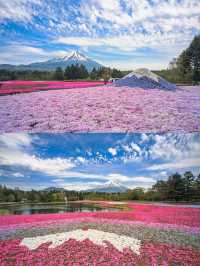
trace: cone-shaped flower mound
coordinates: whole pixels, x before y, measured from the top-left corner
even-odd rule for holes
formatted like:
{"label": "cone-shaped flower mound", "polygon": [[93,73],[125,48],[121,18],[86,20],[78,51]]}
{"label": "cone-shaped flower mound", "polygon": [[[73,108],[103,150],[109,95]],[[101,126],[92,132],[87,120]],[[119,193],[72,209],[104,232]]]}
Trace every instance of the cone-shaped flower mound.
{"label": "cone-shaped flower mound", "polygon": [[174,90],[176,89],[176,85],[169,82],[157,75],[149,70],[145,68],[139,68],[141,69],[136,69],[136,70],[130,73],[124,77],[118,80],[114,83],[115,86],[119,86],[119,87],[123,86],[134,87],[139,87],[145,89],[152,89],[156,88],[157,89]]}

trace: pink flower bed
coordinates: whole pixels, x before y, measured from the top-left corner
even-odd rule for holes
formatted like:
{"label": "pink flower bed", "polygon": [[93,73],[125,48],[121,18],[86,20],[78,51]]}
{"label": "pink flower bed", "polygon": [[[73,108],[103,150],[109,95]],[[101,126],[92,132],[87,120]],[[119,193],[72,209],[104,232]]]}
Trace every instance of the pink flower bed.
{"label": "pink flower bed", "polygon": [[194,208],[163,206],[157,206],[149,204],[139,204],[129,203],[128,205],[133,209],[130,211],[108,212],[85,212],[81,213],[77,212],[73,213],[53,214],[45,214],[23,215],[8,215],[0,216],[0,228],[7,228],[22,224],[43,223],[51,221],[78,219],[90,218],[99,219],[109,219],[117,221],[117,220],[122,221],[142,222],[146,224],[151,223],[184,226],[200,228],[200,208]]}
{"label": "pink flower bed", "polygon": [[200,227],[200,209],[198,208],[177,207],[173,206],[160,206],[148,204],[138,204],[130,203],[127,205],[133,209],[133,210],[129,212],[118,212],[108,213],[110,212],[102,213],[95,213],[94,216],[96,217],[109,219],[109,218],[122,220],[139,221],[149,223],[160,223],[178,225],[188,226],[195,227]]}
{"label": "pink flower bed", "polygon": [[129,131],[133,132],[169,132],[167,131],[191,132],[200,131],[200,86],[188,87],[181,87],[174,91],[159,90],[155,89],[147,90],[139,88],[133,88],[123,87],[119,88],[106,86],[99,86],[94,88],[76,88],[72,90],[54,90],[15,95],[11,95],[0,97],[0,132],[17,132],[21,131],[34,132],[87,132],[85,131],[100,132],[125,132]]}
{"label": "pink flower bed", "polygon": [[65,81],[7,81],[5,82],[1,82],[0,91],[0,95],[5,95],[21,93],[25,93],[37,91],[61,89],[82,88],[91,87],[102,85],[104,84],[104,82],[98,81],[90,81],[92,82],[84,81],[75,81],[69,82]]}
{"label": "pink flower bed", "polygon": [[64,265],[73,266],[90,265],[95,266],[100,265],[105,266],[122,265],[126,266],[141,265],[164,266],[171,265],[194,266],[199,266],[200,249],[186,248],[168,244],[164,244],[147,242],[143,243],[140,249],[140,255],[135,254],[129,248],[125,249],[121,252],[108,242],[104,244],[107,246],[97,245],[87,239],[83,241],[78,241],[71,239],[65,242],[59,246],[54,248],[48,248],[50,243],[41,244],[36,250],[30,250],[25,246],[20,246],[20,239],[13,240],[0,241],[0,265],[3,266],[14,265],[18,266],[25,265]]}
{"label": "pink flower bed", "polygon": [[[67,223],[76,224],[81,224],[81,231],[86,232],[90,229],[87,224],[84,226],[83,222],[92,223],[113,224],[117,224],[123,227],[124,224],[158,228],[162,230],[170,229],[165,234],[171,234],[171,242],[165,243],[159,240],[154,241],[146,240],[140,241],[138,253],[131,249],[127,242],[125,242],[128,246],[120,250],[113,238],[114,244],[106,240],[101,244],[94,243],[89,237],[82,240],[70,238],[62,242],[59,233],[54,235],[45,235],[46,240],[41,242],[37,237],[32,237],[33,240],[24,238],[17,237],[14,239],[5,239],[0,241],[0,266],[16,265],[20,266],[25,265],[35,265],[39,266],[46,265],[60,265],[79,266],[98,265],[111,266],[115,265],[134,266],[148,265],[155,266],[173,266],[177,265],[186,266],[196,266],[200,265],[200,249],[185,243],[182,245],[173,243],[173,230],[183,230],[183,234],[187,234],[200,233],[200,217],[200,209],[183,207],[169,206],[157,206],[149,204],[136,204],[129,202],[128,206],[133,209],[129,211],[111,212],[100,212],[53,214],[17,215],[10,215],[0,216],[0,231],[5,234],[6,230],[15,232],[16,229],[45,228],[55,226],[64,223],[67,228]],[[50,247],[53,240],[57,241],[55,246]],[[30,248],[34,243],[38,243],[35,248]],[[130,230],[137,230],[135,226]],[[117,233],[116,228],[113,232]],[[107,204],[105,201],[101,204]]]}

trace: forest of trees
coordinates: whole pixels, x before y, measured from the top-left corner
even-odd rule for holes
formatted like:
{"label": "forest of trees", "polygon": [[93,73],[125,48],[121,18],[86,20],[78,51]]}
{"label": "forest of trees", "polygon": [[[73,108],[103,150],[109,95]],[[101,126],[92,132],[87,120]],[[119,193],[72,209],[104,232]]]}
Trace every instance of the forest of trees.
{"label": "forest of trees", "polygon": [[151,201],[174,202],[200,202],[200,174],[195,177],[192,172],[188,171],[182,175],[178,173],[172,174],[166,181],[160,180],[155,183],[150,189],[146,190],[140,187],[133,189],[127,190],[127,192],[121,193],[109,193],[89,192],[85,192],[69,191],[61,189],[60,191],[57,189],[49,191],[47,190],[39,190],[41,191],[34,190],[28,191],[24,191],[18,188],[12,189],[7,187],[3,185],[0,186],[0,202],[62,202],[67,198],[68,201],[81,200],[132,200]]}
{"label": "forest of trees", "polygon": [[200,34],[199,36],[195,36],[188,48],[181,53],[177,60],[176,67],[172,69],[168,70],[166,70],[156,71],[157,74],[161,76],[167,80],[173,82],[173,83],[194,84],[200,84]]}
{"label": "forest of trees", "polygon": [[113,69],[105,67],[104,67],[97,69],[93,68],[91,72],[88,72],[85,66],[84,65],[80,65],[76,64],[78,65],[74,65],[68,66],[64,71],[63,69],[59,67],[54,71],[39,71],[35,70],[33,71],[29,70],[23,71],[17,71],[3,70],[5,69],[0,70],[0,81],[11,80],[57,80],[61,81],[66,80],[98,80],[102,79],[106,81],[108,81],[111,77],[114,78],[120,78],[124,76],[127,72],[127,71],[123,72],[117,69]]}

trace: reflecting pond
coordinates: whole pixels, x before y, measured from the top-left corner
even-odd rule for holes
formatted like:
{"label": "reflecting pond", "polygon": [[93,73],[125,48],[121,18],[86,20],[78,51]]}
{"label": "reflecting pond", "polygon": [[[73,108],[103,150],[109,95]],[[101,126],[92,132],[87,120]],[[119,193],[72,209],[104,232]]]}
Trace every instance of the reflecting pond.
{"label": "reflecting pond", "polygon": [[20,204],[22,203],[16,204],[8,204],[0,205],[0,215],[13,214],[19,214],[17,215],[25,214],[23,215],[30,214],[40,214],[55,213],[76,212],[86,212],[107,211],[118,211],[119,209],[120,208],[109,207],[99,206],[101,205],[90,203],[82,203],[72,202],[69,202],[65,203],[50,203],[46,204],[42,203],[30,204],[26,203]]}

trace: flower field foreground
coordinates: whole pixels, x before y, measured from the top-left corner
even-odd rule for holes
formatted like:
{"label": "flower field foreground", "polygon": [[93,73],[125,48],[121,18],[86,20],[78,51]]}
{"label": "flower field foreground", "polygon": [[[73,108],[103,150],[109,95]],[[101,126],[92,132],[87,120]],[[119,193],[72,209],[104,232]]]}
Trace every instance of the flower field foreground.
{"label": "flower field foreground", "polygon": [[32,92],[37,91],[54,90],[61,89],[82,88],[91,87],[102,85],[105,83],[101,81],[70,81],[72,82],[62,81],[6,81],[0,83],[0,96],[13,94],[24,93]]}
{"label": "flower field foreground", "polygon": [[128,203],[131,211],[88,213],[43,214],[35,215],[6,215],[0,217],[0,265],[71,265],[75,266],[80,265],[111,265],[126,266],[139,265],[162,266],[173,265],[196,266],[200,265],[200,209],[196,208],[168,206],[157,206],[149,204],[138,204]]}
{"label": "flower field foreground", "polygon": [[200,86],[186,87],[179,87],[174,91],[170,91],[154,89],[149,90],[137,88],[106,86],[99,86],[81,89],[79,87],[72,90],[53,90],[41,92],[34,92],[25,94],[9,95],[0,97],[0,132],[17,132],[21,131],[34,132],[85,132],[89,131],[96,132],[125,132],[129,131],[133,132],[166,132],[170,131],[189,132],[195,132],[200,131]]}

